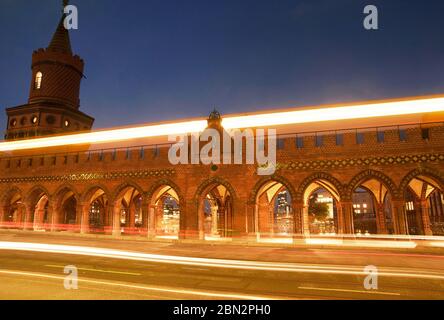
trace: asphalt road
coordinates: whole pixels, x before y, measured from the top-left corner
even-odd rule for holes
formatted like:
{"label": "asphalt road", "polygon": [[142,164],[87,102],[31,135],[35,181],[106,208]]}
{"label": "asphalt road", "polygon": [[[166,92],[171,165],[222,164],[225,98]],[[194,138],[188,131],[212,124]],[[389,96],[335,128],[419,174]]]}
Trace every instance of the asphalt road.
{"label": "asphalt road", "polygon": [[[217,255],[224,258],[234,252],[238,260],[228,262],[215,257],[209,258],[202,246],[196,245],[181,246],[176,244],[151,244],[157,254],[169,257],[170,261],[165,262],[151,256],[131,258],[108,256],[102,253],[86,254],[67,252],[56,252],[51,248],[44,252],[40,248],[32,251],[0,248],[0,299],[188,299],[353,299],[444,299],[444,256],[438,255],[401,252],[385,253],[341,249],[316,251],[305,249],[282,249],[235,247],[219,247]],[[69,244],[69,239],[56,239],[48,237],[19,236],[13,239],[0,236],[0,241],[46,243],[58,243]],[[366,275],[362,270],[370,264],[378,268],[378,290],[368,290],[363,286]],[[64,286],[65,277],[64,266],[73,265],[78,269],[78,290],[67,290]],[[201,250],[210,260],[176,259],[176,255],[184,256],[188,249],[196,258]],[[89,241],[88,247],[112,248],[112,241]],[[250,254],[262,251],[269,252],[267,262],[262,259],[251,260]],[[70,239],[76,245],[86,240]],[[120,251],[123,244],[116,241],[116,245]],[[243,250],[247,259],[239,259]]]}

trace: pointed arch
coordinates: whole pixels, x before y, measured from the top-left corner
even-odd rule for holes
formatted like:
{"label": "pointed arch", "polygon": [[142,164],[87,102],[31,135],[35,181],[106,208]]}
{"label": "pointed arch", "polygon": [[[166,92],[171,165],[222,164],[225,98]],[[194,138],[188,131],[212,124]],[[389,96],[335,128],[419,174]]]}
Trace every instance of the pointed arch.
{"label": "pointed arch", "polygon": [[51,196],[48,190],[44,187],[40,185],[35,185],[27,192],[25,198],[25,202],[30,203],[34,202],[38,200],[37,197],[40,195],[45,195],[49,198],[47,199],[51,198]]}
{"label": "pointed arch", "polygon": [[82,193],[80,199],[82,203],[86,202],[90,202],[91,198],[94,194],[96,192],[99,190],[102,190],[107,198],[107,199],[111,199],[110,198],[111,193],[110,193],[108,188],[105,186],[101,184],[93,184],[95,185],[89,187],[85,190]]}
{"label": "pointed arch", "polygon": [[160,179],[162,180],[158,180],[151,185],[149,189],[146,193],[146,198],[149,204],[153,201],[153,197],[159,189],[160,188],[164,186],[168,186],[172,188],[177,194],[179,199],[179,203],[183,203],[184,199],[181,190],[178,185],[169,179]]}
{"label": "pointed arch", "polygon": [[261,179],[256,183],[251,192],[249,198],[249,203],[254,204],[256,201],[258,194],[263,186],[271,182],[277,182],[283,185],[288,191],[289,192],[292,199],[297,199],[297,194],[291,182],[287,179],[282,176],[278,175],[273,175],[271,176],[267,176]]}
{"label": "pointed arch", "polygon": [[334,195],[338,198],[343,198],[343,186],[341,182],[330,174],[323,172],[316,172],[312,174],[304,179],[299,186],[295,199],[300,202],[304,202],[304,195],[307,189],[312,184],[320,181],[324,181],[321,186],[323,187],[333,195]]}
{"label": "pointed arch", "polygon": [[410,182],[415,178],[419,176],[426,176],[431,178],[436,182],[437,186],[434,186],[440,188],[444,193],[444,174],[440,172],[435,169],[433,169],[426,167],[421,167],[413,170],[408,173],[402,180],[400,184],[399,190],[400,192],[400,196],[404,195],[407,190],[408,187]]}
{"label": "pointed arch", "polygon": [[119,185],[115,188],[112,194],[112,200],[115,201],[120,197],[122,192],[126,190],[124,189],[132,188],[138,192],[141,196],[145,195],[145,193],[140,185],[139,185],[133,181],[129,180],[127,180]]}
{"label": "pointed arch", "polygon": [[370,169],[361,172],[354,176],[348,184],[346,190],[345,195],[351,200],[354,190],[357,188],[363,183],[369,180],[375,179],[384,184],[387,189],[391,195],[391,196],[395,198],[399,197],[399,192],[397,187],[393,180],[383,173],[381,172]]}
{"label": "pointed arch", "polygon": [[205,190],[214,185],[221,185],[225,187],[229,192],[231,196],[232,199],[237,199],[237,194],[235,190],[229,182],[224,179],[220,177],[213,177],[211,178],[206,180],[200,184],[195,193],[193,200],[197,203],[202,195],[205,191]]}

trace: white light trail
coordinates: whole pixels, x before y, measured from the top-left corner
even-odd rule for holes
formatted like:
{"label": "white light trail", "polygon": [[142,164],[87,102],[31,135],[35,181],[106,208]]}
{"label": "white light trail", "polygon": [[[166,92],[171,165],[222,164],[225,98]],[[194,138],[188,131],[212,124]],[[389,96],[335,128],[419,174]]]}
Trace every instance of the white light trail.
{"label": "white light trail", "polygon": [[389,116],[397,116],[413,114],[418,114],[444,111],[444,98],[433,98],[429,99],[422,99],[402,101],[379,103],[350,106],[314,109],[310,110],[300,110],[253,115],[249,115],[234,117],[228,117],[223,119],[223,126],[227,129],[259,127],[273,126],[291,124],[299,124],[315,122],[342,120],[358,119]]}
{"label": "white light trail", "polygon": [[[384,102],[338,107],[321,108],[308,110],[299,110],[280,112],[271,112],[253,115],[235,116],[227,116],[222,120],[222,124],[225,129],[234,129],[277,126],[282,125],[298,124],[331,121],[370,118],[377,117],[422,114],[437,112],[444,112],[444,96],[435,98],[427,98],[398,101]],[[62,136],[5,142],[0,143],[0,152],[41,148],[84,144],[105,143],[135,139],[158,137],[177,134],[177,135],[203,131],[207,126],[207,120],[197,120],[193,121],[133,127],[129,128],[105,130],[88,133],[66,135]]]}
{"label": "white light trail", "polygon": [[[274,262],[250,261],[219,259],[176,256],[142,253],[100,248],[75,246],[45,244],[37,243],[13,242],[0,242],[0,250],[10,250],[38,252],[68,254],[112,258],[116,259],[144,261],[150,262],[196,266],[235,269],[286,272],[351,275],[366,276],[369,275],[364,271],[362,266],[350,266],[322,265]],[[444,280],[444,274],[427,271],[414,271],[414,274],[410,269],[381,268],[378,272],[379,276],[410,278],[416,278],[438,280]]]}

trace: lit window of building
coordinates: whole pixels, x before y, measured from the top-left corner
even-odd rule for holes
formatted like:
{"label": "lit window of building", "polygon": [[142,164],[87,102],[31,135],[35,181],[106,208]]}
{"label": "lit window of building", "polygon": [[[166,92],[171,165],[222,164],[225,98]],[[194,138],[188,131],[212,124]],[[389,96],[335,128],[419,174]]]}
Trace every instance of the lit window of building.
{"label": "lit window of building", "polygon": [[37,72],[35,79],[35,89],[37,89],[37,90],[41,89],[41,87],[43,75],[41,72]]}

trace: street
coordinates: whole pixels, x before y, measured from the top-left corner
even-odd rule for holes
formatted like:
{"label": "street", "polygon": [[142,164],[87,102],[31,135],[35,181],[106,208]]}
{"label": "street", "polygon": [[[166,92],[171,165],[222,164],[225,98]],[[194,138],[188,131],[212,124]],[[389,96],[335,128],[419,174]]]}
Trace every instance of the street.
{"label": "street", "polygon": [[[54,236],[42,234],[17,234],[1,232],[0,237],[0,299],[143,299],[157,300],[164,299],[244,299],[248,300],[265,299],[444,299],[444,256],[437,253],[426,253],[404,250],[382,250],[331,248],[283,248],[275,247],[190,244],[97,239],[65,236]],[[66,290],[64,286],[64,266],[75,266],[78,271],[78,290]],[[367,290],[364,285],[365,277],[364,268],[371,265],[378,269],[377,290]]]}

